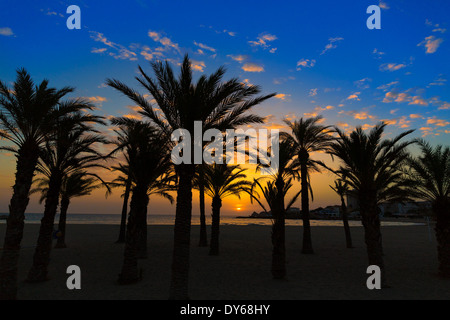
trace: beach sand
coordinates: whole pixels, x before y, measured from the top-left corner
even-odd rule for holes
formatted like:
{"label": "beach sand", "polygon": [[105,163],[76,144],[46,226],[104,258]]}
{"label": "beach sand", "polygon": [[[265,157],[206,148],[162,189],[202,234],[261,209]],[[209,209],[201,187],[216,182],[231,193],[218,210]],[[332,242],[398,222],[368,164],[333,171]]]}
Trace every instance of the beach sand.
{"label": "beach sand", "polygon": [[[450,281],[437,278],[437,257],[434,233],[430,242],[427,226],[391,226],[382,228],[388,281],[392,288],[368,291],[366,284],[367,257],[363,238],[364,234],[362,226],[351,228],[355,248],[346,250],[343,227],[312,227],[314,255],[301,255],[301,227],[286,227],[287,276],[285,280],[273,280],[270,273],[271,255],[270,226],[242,226],[226,225],[221,227],[220,256],[208,256],[208,248],[197,247],[199,227],[193,225],[191,233],[190,299],[265,299],[269,300],[314,299],[450,299]],[[67,225],[67,249],[53,249],[49,271],[50,281],[38,284],[29,284],[24,282],[31,263],[39,225],[26,225],[19,265],[19,299],[168,299],[173,242],[173,226],[148,226],[148,259],[138,262],[144,270],[144,278],[140,283],[121,287],[115,282],[122,265],[123,245],[114,244],[118,233],[118,226],[108,225]],[[81,269],[81,290],[68,290],[66,286],[66,270],[69,265],[78,265]],[[0,225],[0,237],[4,237],[5,225]]]}

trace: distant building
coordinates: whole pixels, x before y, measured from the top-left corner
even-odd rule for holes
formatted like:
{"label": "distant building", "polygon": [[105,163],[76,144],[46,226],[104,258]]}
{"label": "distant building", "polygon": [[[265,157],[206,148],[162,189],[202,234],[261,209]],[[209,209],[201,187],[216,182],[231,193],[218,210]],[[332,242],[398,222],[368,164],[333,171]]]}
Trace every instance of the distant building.
{"label": "distant building", "polygon": [[[386,202],[382,203],[378,206],[381,216],[405,216],[418,216],[429,215],[431,212],[431,203],[423,201],[409,201],[407,202]],[[347,195],[347,209],[349,213],[355,212],[359,211],[359,206],[358,201],[356,197],[352,195]]]}
{"label": "distant building", "polygon": [[316,209],[311,211],[312,216],[316,217],[317,218],[339,218],[340,216],[340,206],[336,205],[334,206],[328,206],[324,208],[318,208]]}
{"label": "distant building", "polygon": [[408,217],[429,215],[431,212],[431,202],[420,201],[422,202],[409,202],[399,203],[401,202],[388,203],[388,202],[380,204],[379,206],[382,216],[397,216]]}

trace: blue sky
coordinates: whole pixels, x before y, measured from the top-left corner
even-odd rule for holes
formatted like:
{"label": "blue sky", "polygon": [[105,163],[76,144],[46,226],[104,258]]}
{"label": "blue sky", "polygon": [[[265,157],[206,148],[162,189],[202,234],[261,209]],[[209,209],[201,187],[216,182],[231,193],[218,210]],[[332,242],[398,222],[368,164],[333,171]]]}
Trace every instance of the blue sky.
{"label": "blue sky", "polygon": [[[413,136],[423,136],[433,143],[447,144],[450,133],[450,95],[448,79],[450,68],[450,26],[449,22],[450,2],[445,0],[421,1],[377,0],[359,1],[145,1],[6,1],[0,2],[0,80],[8,82],[14,81],[17,67],[25,67],[37,82],[47,77],[53,87],[69,85],[77,87],[74,95],[88,98],[99,106],[98,115],[135,115],[132,104],[112,89],[103,85],[105,78],[117,78],[135,87],[139,87],[134,79],[138,64],[150,72],[149,61],[166,58],[176,67],[186,52],[193,61],[196,76],[213,72],[223,64],[228,70],[226,77],[239,77],[243,82],[261,85],[264,93],[277,92],[277,96],[260,106],[257,112],[268,117],[268,127],[281,128],[283,118],[293,119],[322,114],[326,124],[337,124],[345,130],[351,130],[358,124],[368,129],[382,119],[390,123],[387,134],[396,134],[406,129],[417,129]],[[381,6],[381,30],[370,30],[366,28],[367,7],[374,4]],[[68,30],[66,8],[73,3],[81,8],[81,30]],[[1,176],[11,183],[11,172],[1,168]],[[0,159],[10,170],[12,161],[0,154]],[[327,198],[318,204],[331,204],[335,199]],[[0,211],[7,205],[1,200]]]}

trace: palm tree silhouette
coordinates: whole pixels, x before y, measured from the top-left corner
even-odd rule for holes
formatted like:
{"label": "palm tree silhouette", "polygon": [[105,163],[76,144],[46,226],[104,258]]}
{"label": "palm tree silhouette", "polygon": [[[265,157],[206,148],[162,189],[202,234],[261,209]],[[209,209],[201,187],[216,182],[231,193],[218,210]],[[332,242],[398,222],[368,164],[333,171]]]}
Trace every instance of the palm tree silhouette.
{"label": "palm tree silhouette", "polygon": [[[140,76],[136,79],[150,94],[156,101],[158,110],[142,95],[119,81],[108,79],[105,83],[121,92],[141,107],[140,113],[152,121],[154,125],[168,137],[177,129],[186,129],[193,137],[194,133],[194,121],[202,121],[203,132],[211,128],[216,128],[222,131],[251,123],[262,123],[264,119],[259,116],[246,113],[253,107],[274,96],[275,94],[253,97],[261,92],[259,86],[247,86],[241,83],[235,78],[228,81],[221,82],[226,69],[222,67],[208,77],[203,75],[193,84],[191,61],[186,54],[182,63],[180,75],[176,78],[173,71],[168,62],[155,62],[151,64],[156,80],[151,78],[139,67]],[[169,294],[170,299],[188,299],[188,290],[191,218],[192,210],[192,182],[195,170],[193,161],[189,163],[183,163],[176,166],[178,181],[174,235],[174,245],[172,267],[172,272]],[[173,148],[174,142],[169,140],[165,144],[168,149]],[[194,148],[194,141],[189,147]]]}
{"label": "palm tree silhouette", "polygon": [[111,124],[119,128],[114,130],[117,134],[116,148],[110,153],[112,154],[126,148],[128,164],[128,172],[131,178],[132,184],[132,192],[125,244],[123,266],[118,280],[120,284],[129,284],[139,281],[141,277],[140,271],[138,267],[138,258],[142,258],[146,257],[147,224],[147,208],[149,201],[149,191],[164,193],[165,192],[156,186],[162,182],[156,182],[159,178],[169,172],[171,166],[170,155],[165,144],[167,139],[150,123],[122,117],[123,118],[111,118]]}
{"label": "palm tree silhouette", "polygon": [[[129,168],[128,164],[123,164],[121,163],[117,166],[111,166],[112,170],[122,173],[111,182],[108,184],[112,187],[119,188],[124,188],[124,191],[122,195],[123,199],[120,228],[118,239],[115,243],[125,243],[126,231],[126,221],[128,210],[128,204],[132,186],[132,182],[131,177],[129,173]],[[124,153],[127,163],[129,162],[127,158],[126,153]]]}
{"label": "palm tree silhouette", "polygon": [[200,226],[199,247],[204,247],[208,246],[207,237],[206,223],[205,202],[205,193],[204,170],[204,164],[200,164],[202,165],[198,165],[197,174],[197,180],[199,195],[200,222]]}
{"label": "palm tree silhouette", "polygon": [[421,151],[421,155],[415,158],[411,157],[408,160],[409,169],[408,176],[413,187],[410,191],[414,197],[431,202],[432,206],[432,210],[436,218],[435,234],[436,233],[439,266],[439,275],[445,278],[450,278],[450,148],[438,145],[433,148],[431,145],[423,140],[418,141]]}
{"label": "palm tree silhouette", "polygon": [[335,181],[334,187],[330,185],[330,188],[338,194],[340,198],[341,202],[341,207],[340,209],[341,213],[341,217],[343,221],[344,228],[347,248],[353,248],[351,234],[348,220],[347,205],[346,207],[345,197],[349,194],[350,190],[349,189],[349,185],[345,178],[340,178],[336,180]]}
{"label": "palm tree silhouette", "polygon": [[0,299],[17,299],[17,268],[20,246],[23,235],[24,221],[24,214],[29,201],[29,193],[38,159],[40,148],[43,144],[46,136],[52,131],[58,117],[81,109],[92,110],[93,105],[82,99],[74,99],[63,102],[62,98],[75,90],[70,87],[65,87],[59,90],[48,87],[49,80],[43,80],[39,85],[35,85],[27,71],[21,68],[17,72],[17,77],[11,89],[0,80],[0,137],[10,142],[12,146],[2,147],[3,150],[7,150],[16,154],[17,158],[15,181],[13,188],[13,193],[10,204],[3,250],[0,262]]}
{"label": "palm tree silhouette", "polygon": [[[286,259],[285,236],[285,222],[286,212],[294,203],[300,195],[301,191],[297,192],[289,202],[286,208],[285,203],[285,197],[293,185],[292,180],[300,178],[298,174],[298,161],[294,159],[296,155],[295,150],[290,140],[281,139],[279,146],[279,156],[278,161],[267,185],[263,188],[259,181],[265,177],[255,179],[250,193],[252,202],[254,198],[266,212],[266,210],[260,201],[258,192],[254,193],[254,188],[258,186],[270,208],[273,217],[272,236],[272,242],[273,246],[272,255],[272,267],[271,271],[274,279],[283,279],[286,275]],[[268,168],[268,165],[258,164],[257,171],[264,167]]]}
{"label": "palm tree silhouette", "polygon": [[339,137],[331,146],[329,152],[333,156],[340,158],[341,166],[337,173],[346,177],[347,182],[357,198],[364,228],[369,264],[380,267],[382,274],[382,285],[387,287],[384,264],[381,232],[378,205],[383,201],[403,201],[411,195],[407,190],[408,184],[405,180],[401,171],[408,156],[407,147],[415,141],[399,142],[414,130],[405,131],[392,139],[381,139],[387,123],[380,122],[367,135],[362,128],[358,126],[349,136],[337,128],[335,129]]}
{"label": "palm tree silhouette", "polygon": [[309,206],[309,194],[312,190],[309,181],[309,171],[312,169],[317,171],[319,166],[325,166],[322,162],[314,160],[310,158],[310,153],[315,152],[326,151],[333,138],[330,134],[331,130],[329,126],[323,126],[318,123],[323,119],[321,115],[313,118],[302,119],[292,122],[285,120],[285,122],[290,128],[293,133],[281,133],[283,139],[289,140],[295,151],[300,169],[301,183],[301,205],[303,224],[303,240],[302,253],[306,254],[310,254],[314,253],[312,245]]}
{"label": "palm tree silhouette", "polygon": [[100,117],[78,112],[63,117],[58,120],[54,127],[54,131],[45,138],[45,144],[41,149],[39,154],[40,156],[37,167],[38,172],[44,174],[49,180],[46,195],[44,213],[41,223],[37,245],[33,259],[33,264],[28,274],[27,282],[41,282],[47,280],[47,268],[49,263],[52,244],[52,236],[54,224],[54,220],[57,210],[61,188],[64,177],[77,170],[98,167],[103,167],[98,161],[105,158],[95,148],[96,144],[104,143],[107,141],[97,134],[98,130],[94,129],[93,124],[104,124]]}
{"label": "palm tree silhouette", "polygon": [[[106,185],[96,174],[90,174],[86,171],[82,170],[77,170],[62,179],[62,183],[60,193],[61,202],[60,205],[60,215],[58,229],[59,234],[55,248],[68,248],[65,241],[66,231],[66,222],[67,214],[70,203],[73,198],[90,195],[92,191]],[[35,187],[29,193],[42,193],[39,202],[43,203],[47,197],[47,194],[49,186],[49,177],[43,177],[34,180]]]}
{"label": "palm tree silhouette", "polygon": [[[246,169],[242,169],[239,165],[214,164],[203,167],[203,180],[205,192],[212,200],[212,214],[211,237],[210,248],[209,255],[219,255],[219,240],[220,218],[220,212],[222,205],[222,199],[228,196],[234,195],[240,199],[240,193],[249,191],[251,186],[251,182],[245,180],[246,176],[245,173]],[[198,187],[198,180],[194,182]]]}

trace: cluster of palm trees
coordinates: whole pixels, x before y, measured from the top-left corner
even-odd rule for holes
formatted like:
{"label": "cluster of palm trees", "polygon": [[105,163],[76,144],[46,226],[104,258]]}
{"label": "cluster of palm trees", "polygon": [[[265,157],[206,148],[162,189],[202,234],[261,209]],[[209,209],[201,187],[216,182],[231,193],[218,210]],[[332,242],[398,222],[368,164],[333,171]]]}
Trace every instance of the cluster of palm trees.
{"label": "cluster of palm trees", "polygon": [[[310,198],[314,199],[309,177],[314,171],[331,170],[337,177],[333,189],[341,198],[342,215],[348,248],[352,247],[344,197],[350,194],[358,200],[365,235],[369,264],[379,266],[383,271],[383,282],[386,286],[378,205],[385,201],[403,201],[411,198],[431,201],[437,218],[436,228],[440,275],[450,278],[450,148],[441,146],[432,147],[422,140],[403,140],[412,131],[407,131],[392,139],[382,138],[386,124],[380,123],[367,133],[360,126],[348,135],[335,127],[321,125],[322,117],[285,121],[289,131],[281,133],[279,144],[279,162],[270,176],[248,181],[244,168],[229,164],[173,164],[171,160],[174,145],[170,135],[177,129],[187,129],[194,137],[194,121],[201,121],[204,130],[217,129],[222,132],[245,125],[264,123],[264,118],[250,112],[252,108],[276,95],[260,95],[260,87],[241,83],[236,77],[224,82],[224,67],[208,76],[204,75],[194,82],[190,60],[185,56],[178,77],[167,62],[155,62],[151,64],[155,78],[149,77],[140,66],[136,80],[152,99],[116,79],[107,79],[106,84],[120,92],[140,107],[141,120],[122,117],[108,119],[115,132],[114,139],[106,139],[96,128],[106,124],[106,120],[90,113],[95,107],[83,99],[63,99],[73,88],[54,89],[48,87],[48,80],[36,86],[24,69],[18,70],[17,79],[12,88],[0,81],[0,137],[11,142],[1,149],[16,153],[16,178],[9,210],[4,246],[0,262],[0,299],[13,299],[17,298],[17,267],[24,223],[24,215],[31,192],[40,192],[45,207],[32,267],[26,280],[33,282],[46,281],[51,249],[55,215],[60,202],[60,217],[57,247],[65,247],[65,224],[67,209],[72,198],[89,194],[95,189],[105,185],[108,193],[113,186],[124,189],[121,225],[118,242],[125,243],[123,264],[118,281],[121,285],[140,281],[139,259],[147,258],[147,209],[151,195],[158,195],[176,203],[173,255],[169,299],[188,299],[189,262],[192,204],[192,189],[199,189],[201,215],[200,246],[207,246],[205,210],[205,194],[212,198],[212,222],[209,255],[219,255],[220,212],[223,197],[247,195],[267,212],[266,202],[273,216],[272,239],[272,275],[276,280],[286,277],[285,222],[286,212],[300,197],[303,223],[302,254],[313,254],[309,209]],[[94,172],[96,168],[106,168],[106,160],[120,156],[121,162],[111,168],[120,174],[114,181],[106,182]],[[316,152],[326,152],[339,161],[337,169],[332,169],[310,156]],[[423,152],[415,158],[407,150],[411,144],[418,144]],[[294,180],[300,180],[301,190],[294,190],[294,196],[286,202],[285,198],[294,185]],[[111,144],[115,147],[107,155],[97,151],[102,144]],[[40,178],[33,179],[36,172]],[[265,166],[260,164],[257,171]]]}

